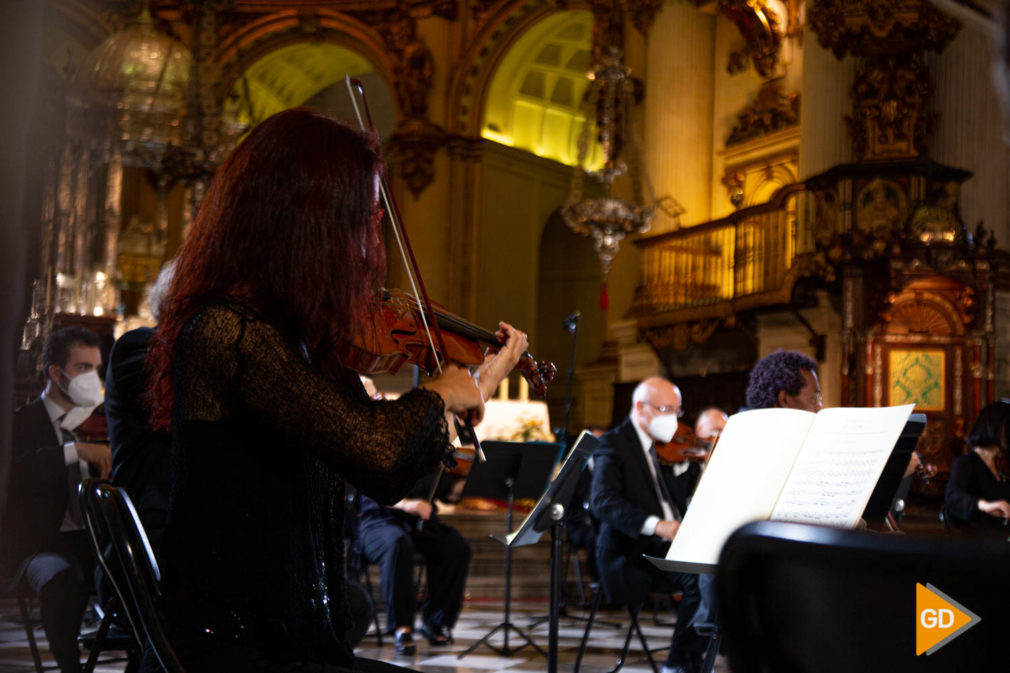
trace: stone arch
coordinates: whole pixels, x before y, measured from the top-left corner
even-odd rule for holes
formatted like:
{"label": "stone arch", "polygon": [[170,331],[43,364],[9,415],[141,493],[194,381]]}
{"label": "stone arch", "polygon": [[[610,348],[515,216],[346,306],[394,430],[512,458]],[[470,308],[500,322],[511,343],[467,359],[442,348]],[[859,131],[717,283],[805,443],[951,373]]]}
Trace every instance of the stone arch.
{"label": "stone arch", "polygon": [[[219,99],[223,101],[245,70],[262,58],[283,47],[309,42],[327,42],[356,52],[372,65],[389,90],[395,90],[396,64],[393,57],[386,48],[382,36],[373,28],[349,15],[332,10],[320,9],[311,17],[307,17],[294,10],[283,11],[265,16],[244,26],[224,39],[218,47],[213,60],[215,65],[220,68]],[[393,97],[398,119],[402,114],[400,103]]]}
{"label": "stone arch", "polygon": [[797,182],[797,177],[787,164],[779,164],[769,167],[767,171],[756,184],[745,205],[750,206],[765,203],[771,200],[772,196],[783,186]]}
{"label": "stone arch", "polygon": [[[550,3],[529,2],[525,0],[516,0],[501,5],[485,21],[480,31],[473,37],[470,47],[465,53],[449,87],[449,101],[447,117],[447,130],[452,134],[473,138],[480,136],[484,113],[484,108],[492,80],[501,61],[520,38],[532,27],[547,17],[560,11],[558,6]],[[588,3],[574,2],[567,5],[566,10],[589,9]]]}

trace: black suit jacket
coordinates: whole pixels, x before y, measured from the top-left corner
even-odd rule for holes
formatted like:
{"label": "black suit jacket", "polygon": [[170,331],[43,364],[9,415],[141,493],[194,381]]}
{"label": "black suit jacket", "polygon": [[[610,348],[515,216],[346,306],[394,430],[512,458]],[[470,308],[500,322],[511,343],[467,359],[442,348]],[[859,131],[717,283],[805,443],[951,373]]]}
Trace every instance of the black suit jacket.
{"label": "black suit jacket", "polygon": [[125,489],[140,512],[146,526],[150,526],[149,516],[160,515],[156,526],[161,528],[168,510],[170,475],[171,434],[151,429],[149,413],[143,403],[147,380],[144,364],[150,340],[156,331],[152,328],[143,327],[126,332],[113,345],[106,374],[105,405],[113,467],[111,476],[113,483]]}
{"label": "black suit jacket", "polygon": [[[601,523],[597,546],[618,552],[627,557],[638,558],[644,553],[663,556],[670,543],[656,536],[641,536],[640,530],[648,516],[654,515],[662,519],[664,515],[644,452],[630,417],[617,427],[604,435],[595,453],[590,503],[593,514]],[[671,503],[677,515],[677,503]]]}
{"label": "black suit jacket", "polygon": [[67,509],[69,494],[62,443],[57,440],[51,421],[40,397],[14,412],[12,428],[12,454],[8,501],[3,520],[3,538],[0,542],[0,577],[11,577],[19,572],[22,561],[28,556],[42,551],[53,550],[57,543],[60,528]]}

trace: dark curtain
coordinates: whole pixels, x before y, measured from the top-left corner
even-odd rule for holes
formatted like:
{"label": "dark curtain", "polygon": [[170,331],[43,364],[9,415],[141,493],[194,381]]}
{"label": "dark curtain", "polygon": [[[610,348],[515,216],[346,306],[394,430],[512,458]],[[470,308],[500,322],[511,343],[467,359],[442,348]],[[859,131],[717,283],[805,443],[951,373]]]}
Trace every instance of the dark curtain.
{"label": "dark curtain", "polygon": [[33,130],[31,121],[35,112],[42,37],[42,18],[44,3],[33,0],[8,0],[0,4],[0,101],[0,129],[3,139],[0,155],[0,516],[7,501],[15,361],[20,332],[26,317],[24,313],[24,270],[26,227],[38,224],[38,213],[32,217],[25,211],[25,197],[30,139]]}

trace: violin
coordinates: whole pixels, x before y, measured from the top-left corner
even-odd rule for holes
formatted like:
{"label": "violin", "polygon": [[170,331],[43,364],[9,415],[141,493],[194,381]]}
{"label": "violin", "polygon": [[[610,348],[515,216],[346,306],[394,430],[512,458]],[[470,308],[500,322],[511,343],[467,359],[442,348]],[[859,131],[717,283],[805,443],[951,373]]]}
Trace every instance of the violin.
{"label": "violin", "polygon": [[[401,290],[389,289],[383,291],[378,320],[381,327],[371,339],[341,345],[340,357],[346,366],[360,374],[395,373],[406,363],[417,364],[430,376],[447,360],[463,366],[477,366],[484,362],[485,347],[497,348],[503,346],[494,333],[466,321],[433,302],[430,311],[421,306],[416,298]],[[521,357],[516,366],[537,395],[545,396],[547,383],[552,381],[558,369],[549,361],[537,362],[527,350]],[[424,323],[435,323],[441,331],[445,347],[445,351],[437,352],[423,327]]]}
{"label": "violin", "polygon": [[96,407],[89,417],[73,429],[73,435],[78,441],[94,443],[109,443],[109,434],[107,418],[104,403]]}
{"label": "violin", "polygon": [[701,443],[691,426],[683,422],[678,422],[678,428],[671,441],[663,443],[656,442],[655,448],[660,465],[671,465],[685,461],[704,462],[708,454],[708,442]]}

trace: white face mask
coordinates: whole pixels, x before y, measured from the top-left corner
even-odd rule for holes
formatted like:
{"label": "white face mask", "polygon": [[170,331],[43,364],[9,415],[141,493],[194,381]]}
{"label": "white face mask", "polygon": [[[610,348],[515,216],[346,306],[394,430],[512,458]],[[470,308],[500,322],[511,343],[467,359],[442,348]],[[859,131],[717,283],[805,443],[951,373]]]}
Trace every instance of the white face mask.
{"label": "white face mask", "polygon": [[60,389],[68,396],[75,406],[82,407],[95,407],[103,401],[103,394],[101,381],[96,371],[92,370],[72,378],[67,375],[70,380],[66,389],[61,384]]}
{"label": "white face mask", "polygon": [[653,416],[649,422],[647,428],[647,432],[655,441],[665,443],[671,441],[676,433],[679,421],[677,414],[664,414]]}

